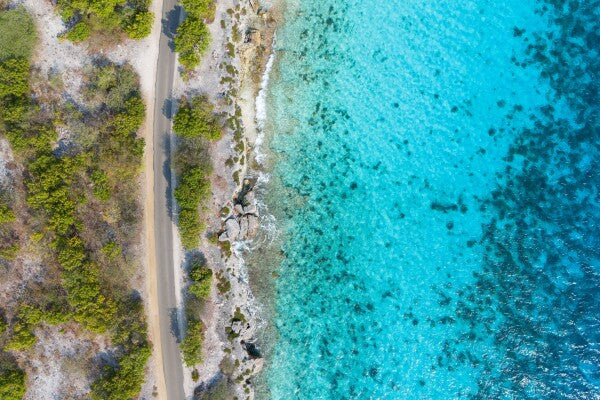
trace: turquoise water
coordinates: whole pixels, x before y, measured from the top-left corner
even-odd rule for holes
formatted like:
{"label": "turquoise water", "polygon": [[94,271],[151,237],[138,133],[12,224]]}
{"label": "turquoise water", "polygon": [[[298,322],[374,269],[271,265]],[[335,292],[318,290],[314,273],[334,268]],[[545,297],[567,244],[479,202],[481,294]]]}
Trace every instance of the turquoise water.
{"label": "turquoise water", "polygon": [[261,187],[262,198],[279,234],[269,256],[253,263],[276,272],[273,322],[277,332],[264,340],[268,361],[259,388],[263,398],[281,399],[600,399],[600,311],[599,156],[598,96],[600,92],[600,6],[598,1],[501,1],[286,0],[285,22],[278,33],[276,59],[268,91],[266,128],[269,181]]}

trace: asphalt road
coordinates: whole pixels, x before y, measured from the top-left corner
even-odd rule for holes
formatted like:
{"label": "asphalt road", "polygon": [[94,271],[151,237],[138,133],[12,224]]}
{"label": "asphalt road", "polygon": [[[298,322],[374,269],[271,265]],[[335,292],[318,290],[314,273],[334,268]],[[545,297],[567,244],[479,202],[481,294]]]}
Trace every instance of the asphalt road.
{"label": "asphalt road", "polygon": [[163,0],[162,19],[162,29],[160,37],[155,94],[155,105],[153,131],[154,153],[153,157],[154,175],[154,227],[158,292],[160,331],[164,375],[168,400],[184,400],[183,371],[181,356],[173,329],[177,306],[174,264],[172,219],[170,213],[171,194],[169,161],[170,157],[170,145],[169,140],[171,129],[171,99],[175,70],[176,55],[171,46],[172,36],[181,19],[181,8],[176,6],[177,0]]}

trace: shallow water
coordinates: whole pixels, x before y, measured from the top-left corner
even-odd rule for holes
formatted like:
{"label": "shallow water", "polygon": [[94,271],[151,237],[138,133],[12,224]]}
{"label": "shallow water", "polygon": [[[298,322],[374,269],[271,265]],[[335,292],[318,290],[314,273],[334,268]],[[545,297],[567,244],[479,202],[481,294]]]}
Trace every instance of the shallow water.
{"label": "shallow water", "polygon": [[280,236],[249,259],[254,270],[275,271],[273,305],[276,334],[264,334],[268,365],[259,384],[260,397],[276,399],[600,399],[600,339],[598,318],[600,311],[599,157],[598,102],[600,71],[599,1],[499,1],[495,2],[443,0],[437,2],[374,0],[287,0],[286,21],[278,33],[276,56],[267,95],[264,152],[269,180],[261,186],[262,198]]}

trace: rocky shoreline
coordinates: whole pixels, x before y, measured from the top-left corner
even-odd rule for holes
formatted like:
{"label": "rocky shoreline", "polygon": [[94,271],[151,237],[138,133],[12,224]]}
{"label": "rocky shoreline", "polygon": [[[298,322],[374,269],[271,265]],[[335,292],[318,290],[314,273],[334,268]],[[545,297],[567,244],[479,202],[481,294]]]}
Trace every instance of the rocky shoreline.
{"label": "rocky shoreline", "polygon": [[[211,296],[207,301],[201,317],[206,327],[203,364],[187,370],[185,378],[186,392],[195,399],[216,398],[254,399],[253,377],[262,370],[264,362],[260,349],[256,347],[257,334],[263,322],[260,309],[251,291],[248,274],[242,255],[260,228],[259,215],[254,187],[256,182],[250,167],[257,132],[256,119],[256,98],[259,92],[261,80],[271,53],[277,18],[277,7],[264,8],[257,0],[225,0],[217,2],[217,14],[225,17],[228,30],[220,30],[218,18],[211,28],[214,40],[210,54],[195,75],[185,82],[181,79],[176,90],[180,94],[207,93],[217,105],[216,110],[231,116],[228,120],[229,126],[223,139],[212,145],[210,152],[215,172],[212,177],[213,197],[205,212],[208,233],[200,249],[215,277]],[[223,84],[223,66],[226,62],[237,71],[232,80]],[[228,58],[226,49],[237,29],[240,41],[234,43],[236,56]],[[192,379],[192,372],[198,376],[197,382]]]}

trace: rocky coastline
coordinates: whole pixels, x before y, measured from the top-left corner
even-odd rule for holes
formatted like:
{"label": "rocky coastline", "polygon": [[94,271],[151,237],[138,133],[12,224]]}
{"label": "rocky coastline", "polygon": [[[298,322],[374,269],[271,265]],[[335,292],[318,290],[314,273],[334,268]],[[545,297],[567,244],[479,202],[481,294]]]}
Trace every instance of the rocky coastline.
{"label": "rocky coastline", "polygon": [[[186,391],[195,399],[226,398],[254,399],[254,377],[262,370],[264,362],[261,351],[256,345],[257,335],[263,322],[260,309],[251,290],[243,253],[261,228],[255,190],[256,179],[250,166],[253,161],[253,149],[257,134],[256,101],[262,77],[270,55],[277,23],[278,5],[265,7],[256,0],[227,0],[217,2],[217,15],[239,16],[238,22],[232,21],[233,29],[240,32],[239,42],[235,43],[235,57],[226,61],[238,71],[224,89],[221,67],[229,39],[226,33],[217,35],[211,55],[189,81],[180,80],[178,87],[179,94],[199,92],[206,93],[214,100],[218,111],[235,116],[229,120],[229,127],[223,139],[213,145],[210,150],[214,171],[212,178],[213,196],[205,211],[208,232],[199,249],[213,272],[214,280],[213,289],[201,317],[206,327],[203,365],[186,370]],[[233,15],[227,10],[232,9],[247,10]],[[197,378],[196,382],[192,379],[193,373]],[[218,78],[220,85],[214,84]]]}

